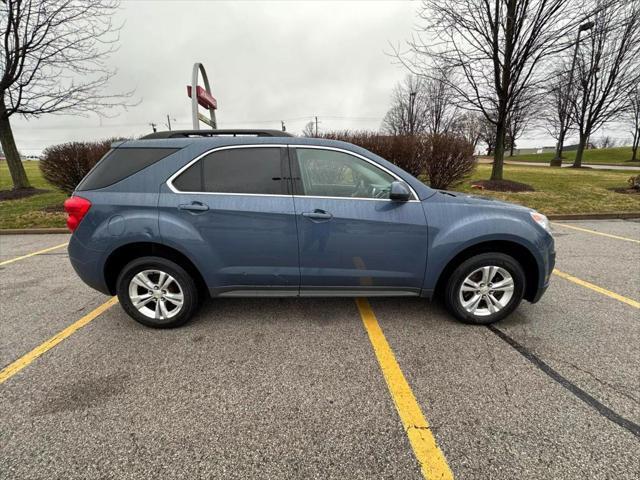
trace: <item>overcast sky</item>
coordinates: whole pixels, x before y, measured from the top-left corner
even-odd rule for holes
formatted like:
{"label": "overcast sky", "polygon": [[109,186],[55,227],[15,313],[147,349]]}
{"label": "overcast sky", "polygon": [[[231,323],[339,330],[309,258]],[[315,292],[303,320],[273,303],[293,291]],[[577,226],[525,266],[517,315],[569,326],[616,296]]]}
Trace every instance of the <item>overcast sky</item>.
{"label": "overcast sky", "polygon": [[[318,115],[321,130],[350,129],[378,129],[389,104],[393,86],[407,74],[390,56],[391,44],[401,44],[412,33],[419,1],[245,1],[123,0],[116,20],[123,21],[119,51],[112,55],[108,63],[119,70],[111,84],[114,91],[134,90],[140,104],[111,118],[49,115],[27,121],[17,116],[11,117],[18,148],[25,154],[37,154],[48,145],[74,140],[93,140],[116,136],[137,136],[151,132],[151,121],[163,129],[167,114],[171,114],[173,128],[191,128],[190,105],[186,92],[194,62],[202,62],[206,69],[218,104],[217,117],[219,128],[280,128],[280,120],[284,120],[288,131],[299,134],[306,123]],[[553,142],[533,132],[519,142],[519,146],[537,146]]]}

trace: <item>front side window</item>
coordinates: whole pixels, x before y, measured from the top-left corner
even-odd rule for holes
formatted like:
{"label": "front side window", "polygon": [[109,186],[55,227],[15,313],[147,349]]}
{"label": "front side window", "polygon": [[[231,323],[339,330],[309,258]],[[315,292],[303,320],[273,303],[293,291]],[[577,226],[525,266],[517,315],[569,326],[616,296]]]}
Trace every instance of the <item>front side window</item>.
{"label": "front side window", "polygon": [[296,151],[304,195],[315,196],[388,199],[391,183],[395,180],[393,176],[368,162],[352,155],[341,152],[329,150],[297,148]]}
{"label": "front side window", "polygon": [[192,165],[172,181],[175,188],[183,192],[198,192],[252,194],[286,194],[286,186],[283,180],[282,168],[286,160],[286,150],[276,147],[263,147],[259,148],[238,148],[215,151],[207,155]]}

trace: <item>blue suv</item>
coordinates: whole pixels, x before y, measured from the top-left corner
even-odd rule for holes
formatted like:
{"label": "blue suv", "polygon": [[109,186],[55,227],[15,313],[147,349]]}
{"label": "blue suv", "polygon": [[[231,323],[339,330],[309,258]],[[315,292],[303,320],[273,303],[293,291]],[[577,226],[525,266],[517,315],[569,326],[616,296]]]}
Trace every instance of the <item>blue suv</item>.
{"label": "blue suv", "polygon": [[523,298],[535,303],[546,290],[555,261],[554,244],[546,217],[530,209],[489,199],[432,189],[393,164],[357,146],[339,141],[293,137],[278,131],[234,130],[161,132],[115,145],[83,180],[65,204],[72,236],[68,247],[71,264],[85,283],[106,294],[117,294],[124,310],[137,321],[150,327],[175,327],[189,320],[205,297],[302,296],[420,296],[429,298],[439,293],[452,315],[465,322],[488,325],[509,315]]}

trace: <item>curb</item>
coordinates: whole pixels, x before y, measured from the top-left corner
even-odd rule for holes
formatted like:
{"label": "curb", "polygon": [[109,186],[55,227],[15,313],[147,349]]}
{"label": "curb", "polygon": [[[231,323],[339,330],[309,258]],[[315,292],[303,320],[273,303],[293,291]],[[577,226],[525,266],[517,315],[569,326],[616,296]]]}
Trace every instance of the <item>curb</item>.
{"label": "curb", "polygon": [[621,213],[608,213],[574,214],[553,214],[545,215],[551,220],[589,220],[612,219],[640,219],[640,212],[623,212]]}
{"label": "curb", "polygon": [[0,229],[0,235],[7,235],[30,234],[68,234],[71,232],[66,228],[26,228],[22,229]]}

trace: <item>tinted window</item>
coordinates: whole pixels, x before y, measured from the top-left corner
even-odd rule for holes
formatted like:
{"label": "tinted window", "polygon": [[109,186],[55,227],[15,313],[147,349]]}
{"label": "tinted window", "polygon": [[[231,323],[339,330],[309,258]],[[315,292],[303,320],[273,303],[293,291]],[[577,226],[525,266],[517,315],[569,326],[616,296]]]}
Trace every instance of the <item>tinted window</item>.
{"label": "tinted window", "polygon": [[188,192],[239,193],[264,194],[282,194],[286,193],[282,176],[282,170],[286,157],[286,149],[264,147],[266,148],[239,148],[216,151],[204,157],[186,170],[172,182],[177,190]]}
{"label": "tinted window", "polygon": [[368,162],[357,157],[345,153],[328,150],[298,148],[296,150],[304,194],[312,196],[346,197],[357,198],[389,198],[390,184],[395,180],[393,176]]}
{"label": "tinted window", "polygon": [[176,178],[173,182],[174,187],[179,190],[185,192],[198,192],[203,190],[201,170],[202,170],[201,162],[196,162]]}
{"label": "tinted window", "polygon": [[116,148],[107,153],[86,176],[75,190],[84,191],[98,189],[106,187],[116,183],[134,174],[178,150],[173,148]]}

